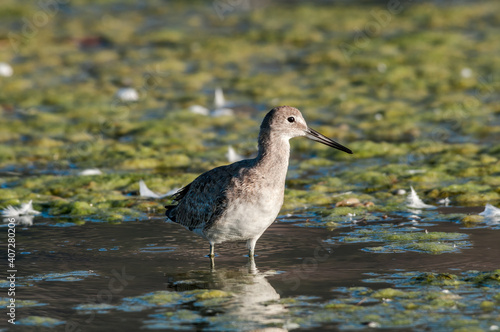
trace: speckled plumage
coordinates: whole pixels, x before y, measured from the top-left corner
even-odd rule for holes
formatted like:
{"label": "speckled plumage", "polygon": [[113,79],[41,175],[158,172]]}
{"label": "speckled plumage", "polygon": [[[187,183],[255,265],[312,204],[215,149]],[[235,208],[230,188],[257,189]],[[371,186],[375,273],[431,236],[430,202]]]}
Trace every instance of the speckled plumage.
{"label": "speckled plumage", "polygon": [[280,106],[273,109],[268,113],[261,124],[259,138],[259,151],[256,158],[244,160],[228,165],[215,168],[204,173],[173,196],[177,205],[166,206],[168,218],[207,239],[210,243],[210,256],[213,256],[214,245],[227,241],[246,240],[250,258],[254,255],[255,243],[276,218],[283,204],[285,183],[290,151],[289,139],[300,135],[352,154],[350,150],[309,128],[298,109],[287,106]]}

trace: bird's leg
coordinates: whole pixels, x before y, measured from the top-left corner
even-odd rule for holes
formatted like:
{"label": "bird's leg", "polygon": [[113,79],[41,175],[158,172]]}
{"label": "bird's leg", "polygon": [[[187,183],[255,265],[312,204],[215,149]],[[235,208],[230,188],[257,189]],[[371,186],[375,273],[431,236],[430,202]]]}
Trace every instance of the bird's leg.
{"label": "bird's leg", "polygon": [[213,259],[215,255],[214,252],[214,244],[210,243],[210,251],[209,256],[212,260]]}
{"label": "bird's leg", "polygon": [[210,269],[212,272],[215,271],[215,265],[214,258],[212,255],[210,258]]}
{"label": "bird's leg", "polygon": [[256,275],[258,272],[255,262],[254,257],[250,255],[249,260],[247,267],[248,265],[248,270],[250,274]]}
{"label": "bird's leg", "polygon": [[247,247],[249,250],[249,257],[253,259],[253,258],[255,255],[255,247],[257,240],[258,239],[249,239],[247,242]]}

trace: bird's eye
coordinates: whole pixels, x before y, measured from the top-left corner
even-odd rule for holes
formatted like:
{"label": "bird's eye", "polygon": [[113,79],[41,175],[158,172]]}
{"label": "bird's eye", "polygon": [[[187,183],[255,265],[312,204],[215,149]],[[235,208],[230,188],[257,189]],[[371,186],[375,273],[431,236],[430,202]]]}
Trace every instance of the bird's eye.
{"label": "bird's eye", "polygon": [[295,118],[293,117],[289,117],[287,118],[288,122],[292,123],[295,122]]}

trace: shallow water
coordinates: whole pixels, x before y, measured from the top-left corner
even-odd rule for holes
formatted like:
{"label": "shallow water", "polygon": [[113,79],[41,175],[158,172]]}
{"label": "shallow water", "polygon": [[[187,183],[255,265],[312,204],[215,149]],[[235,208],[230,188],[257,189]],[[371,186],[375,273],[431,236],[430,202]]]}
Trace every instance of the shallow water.
{"label": "shallow water", "polygon": [[[389,315],[385,318],[377,307],[384,304],[384,299],[373,298],[376,290],[390,287],[403,290],[410,285],[400,280],[413,278],[425,272],[448,273],[466,277],[475,271],[491,271],[497,269],[500,250],[497,227],[485,226],[465,229],[460,223],[439,220],[444,214],[434,212],[413,225],[415,231],[463,233],[470,245],[456,252],[435,255],[421,252],[375,253],[362,250],[373,243],[348,243],[337,240],[355,230],[403,227],[410,219],[394,216],[380,222],[347,223],[338,229],[329,230],[322,227],[303,227],[313,222],[306,222],[311,213],[283,216],[264,233],[257,246],[256,267],[247,261],[245,243],[227,243],[216,246],[215,270],[210,268],[207,243],[181,227],[158,218],[121,224],[89,223],[78,226],[72,223],[59,223],[50,219],[36,218],[32,227],[17,226],[17,301],[33,301],[17,309],[18,323],[39,328],[45,326],[68,331],[94,331],[108,329],[111,325],[115,330],[164,329],[247,330],[256,328],[277,327],[284,329],[307,329],[320,326],[324,329],[384,327],[394,327]],[[430,291],[450,289],[468,303],[467,297],[494,298],[500,291],[500,281],[495,281],[487,287],[466,284],[459,286],[411,285],[417,292],[414,301],[424,301]],[[488,312],[470,304],[468,308],[459,303],[452,314],[468,321],[473,317],[478,321],[475,325],[485,329],[498,323],[498,303]],[[335,309],[325,309],[347,298],[351,301],[363,302],[358,306],[379,310],[380,317],[348,313],[339,318]],[[453,330],[446,319],[447,310],[444,306],[441,320],[417,321],[395,326],[407,329],[415,323],[419,329],[434,328]],[[457,208],[441,208],[439,212],[456,213]],[[372,293],[357,298],[360,287]],[[32,322],[28,317],[45,317],[43,321]]]}

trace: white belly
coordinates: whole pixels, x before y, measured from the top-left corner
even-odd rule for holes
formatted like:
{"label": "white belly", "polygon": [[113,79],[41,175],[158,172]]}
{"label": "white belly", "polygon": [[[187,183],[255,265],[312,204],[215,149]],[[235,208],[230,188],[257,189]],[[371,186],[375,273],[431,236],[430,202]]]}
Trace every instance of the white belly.
{"label": "white belly", "polygon": [[213,243],[219,243],[227,241],[234,241],[254,239],[258,239],[262,234],[275,220],[281,208],[283,201],[282,195],[271,197],[263,197],[254,203],[243,202],[241,199],[235,200],[228,207],[224,217],[219,220],[209,229],[203,232],[203,236]]}

